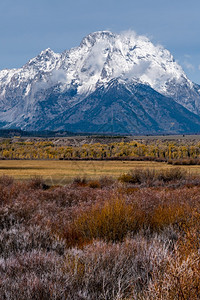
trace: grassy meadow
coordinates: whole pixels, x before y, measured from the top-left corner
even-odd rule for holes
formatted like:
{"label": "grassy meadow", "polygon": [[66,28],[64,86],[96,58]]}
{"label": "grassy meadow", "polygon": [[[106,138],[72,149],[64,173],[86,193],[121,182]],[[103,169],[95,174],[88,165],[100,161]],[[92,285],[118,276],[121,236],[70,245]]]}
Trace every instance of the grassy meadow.
{"label": "grassy meadow", "polygon": [[[176,166],[167,164],[163,162],[145,161],[76,161],[66,161],[52,160],[48,161],[42,160],[0,160],[0,176],[5,175],[11,176],[15,179],[20,180],[26,180],[36,176],[41,176],[47,184],[53,185],[54,184],[66,184],[72,181],[76,177],[84,177],[88,179],[94,178],[97,179],[103,176],[107,176],[112,177],[116,179],[122,174],[136,168],[148,169],[152,169],[156,170],[165,169],[176,168]],[[196,175],[200,174],[200,165],[192,165],[188,166],[181,166],[179,167],[187,171],[188,173]]]}

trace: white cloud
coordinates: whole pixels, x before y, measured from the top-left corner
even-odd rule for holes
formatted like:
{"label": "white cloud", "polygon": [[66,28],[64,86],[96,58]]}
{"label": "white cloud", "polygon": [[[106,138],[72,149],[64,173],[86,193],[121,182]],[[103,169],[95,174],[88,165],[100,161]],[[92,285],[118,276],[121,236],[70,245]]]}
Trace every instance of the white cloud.
{"label": "white cloud", "polygon": [[141,61],[140,63],[134,66],[133,67],[131,70],[125,73],[125,77],[128,78],[133,78],[131,77],[139,78],[144,74],[146,73],[151,64],[151,62],[147,61]]}
{"label": "white cloud", "polygon": [[50,80],[54,83],[59,83],[57,82],[66,83],[67,80],[65,71],[61,69],[59,70],[53,70],[52,74],[50,78]]}
{"label": "white cloud", "polygon": [[191,55],[187,54],[184,54],[184,57],[187,58],[191,58]]}
{"label": "white cloud", "polygon": [[194,65],[187,61],[183,61],[185,62],[183,63],[186,69],[190,71],[194,71],[195,69]]}

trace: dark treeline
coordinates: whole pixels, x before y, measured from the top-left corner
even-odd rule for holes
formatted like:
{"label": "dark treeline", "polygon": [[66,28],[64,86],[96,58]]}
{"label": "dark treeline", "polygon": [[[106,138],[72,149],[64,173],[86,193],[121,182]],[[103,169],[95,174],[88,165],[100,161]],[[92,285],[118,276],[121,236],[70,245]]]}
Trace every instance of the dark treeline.
{"label": "dark treeline", "polygon": [[73,133],[68,131],[51,131],[47,130],[41,131],[24,131],[20,129],[0,129],[0,137],[8,138],[16,136],[25,137],[52,137],[73,136],[71,135],[75,136],[77,135]]}

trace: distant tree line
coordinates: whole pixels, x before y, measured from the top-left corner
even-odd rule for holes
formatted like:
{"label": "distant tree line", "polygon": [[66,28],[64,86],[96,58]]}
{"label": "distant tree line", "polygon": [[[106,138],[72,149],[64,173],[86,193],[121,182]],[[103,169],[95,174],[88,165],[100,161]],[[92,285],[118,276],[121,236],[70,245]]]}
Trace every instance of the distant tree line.
{"label": "distant tree line", "polygon": [[52,141],[36,141],[32,140],[24,141],[16,141],[9,139],[5,139],[0,142],[0,159],[11,159],[44,160],[69,160],[80,159],[87,160],[91,159],[100,160],[127,160],[143,160],[174,161],[199,159],[200,155],[200,142],[184,144],[173,142],[157,140],[157,141],[142,143],[137,141],[125,142],[115,142],[107,144],[98,143],[90,144],[84,144],[80,146],[61,146],[57,145]]}

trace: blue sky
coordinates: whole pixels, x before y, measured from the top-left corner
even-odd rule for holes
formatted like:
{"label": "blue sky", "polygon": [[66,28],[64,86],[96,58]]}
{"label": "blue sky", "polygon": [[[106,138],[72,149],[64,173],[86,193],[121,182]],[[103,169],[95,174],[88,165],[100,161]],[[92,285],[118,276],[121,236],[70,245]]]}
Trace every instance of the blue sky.
{"label": "blue sky", "polygon": [[189,78],[195,82],[200,83],[200,0],[128,0],[102,0],[98,1],[94,0],[0,0],[0,69],[19,67],[26,63],[29,59],[37,55],[40,51],[49,47],[56,52],[62,52],[62,51],[79,45],[83,37],[89,33],[100,30],[110,30],[117,33],[126,30],[134,30],[138,34],[146,35],[155,43],[161,44],[171,52],[177,61],[181,64]]}

